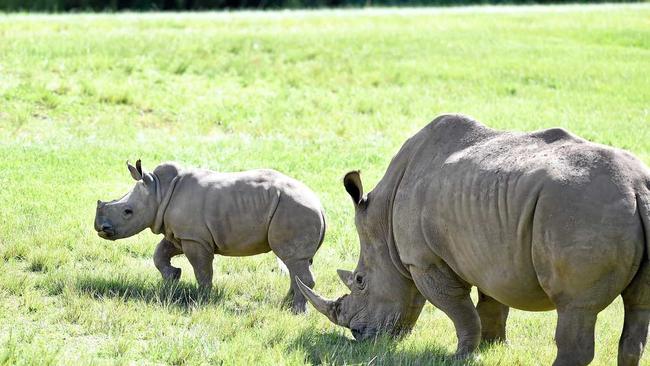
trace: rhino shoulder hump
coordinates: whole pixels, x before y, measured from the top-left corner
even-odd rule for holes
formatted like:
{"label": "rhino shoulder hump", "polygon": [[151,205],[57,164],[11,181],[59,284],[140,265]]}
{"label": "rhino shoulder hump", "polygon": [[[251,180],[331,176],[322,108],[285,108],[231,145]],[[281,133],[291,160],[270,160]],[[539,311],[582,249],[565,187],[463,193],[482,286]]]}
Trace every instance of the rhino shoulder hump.
{"label": "rhino shoulder hump", "polygon": [[450,128],[448,127],[460,128],[464,127],[470,129],[468,128],[485,127],[481,123],[469,116],[461,114],[453,114],[449,113],[447,114],[442,114],[438,116],[432,121],[428,124],[430,128]]}
{"label": "rhino shoulder hump", "polygon": [[568,131],[559,127],[555,127],[530,133],[531,137],[543,140],[544,142],[549,144],[560,141],[569,141],[579,143],[585,142],[584,140],[574,135]]}
{"label": "rhino shoulder hump", "polygon": [[153,170],[153,174],[158,178],[160,183],[163,187],[167,187],[175,178],[182,174],[183,170],[177,163],[171,162],[167,162],[159,165]]}
{"label": "rhino shoulder hump", "polygon": [[428,125],[426,129],[431,131],[434,136],[444,137],[446,139],[462,138],[470,136],[476,136],[488,134],[495,131],[476,120],[468,116],[460,114],[444,114],[437,117]]}
{"label": "rhino shoulder hump", "polygon": [[174,177],[180,174],[182,168],[178,163],[174,162],[164,162],[159,165],[155,168],[153,172],[160,177]]}
{"label": "rhino shoulder hump", "polygon": [[257,169],[253,172],[258,176],[261,177],[265,177],[267,178],[284,176],[285,175],[276,170],[268,168],[260,168],[262,169]]}

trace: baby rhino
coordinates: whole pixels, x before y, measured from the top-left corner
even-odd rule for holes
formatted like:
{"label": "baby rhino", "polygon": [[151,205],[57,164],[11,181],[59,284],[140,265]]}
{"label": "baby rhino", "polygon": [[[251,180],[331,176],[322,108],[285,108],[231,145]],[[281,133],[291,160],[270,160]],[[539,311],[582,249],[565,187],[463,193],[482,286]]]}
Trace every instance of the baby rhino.
{"label": "baby rhino", "polygon": [[248,256],[273,251],[289,270],[291,282],[285,302],[296,314],[306,310],[306,300],[294,281],[296,276],[309,286],[314,287],[314,280],[310,268],[313,257],[323,240],[325,229],[325,221],[321,204],[315,194],[303,184],[274,170],[254,170],[236,173],[221,173],[203,169],[183,169],[175,163],[164,163],[155,168],[153,172],[144,172],[138,159],[135,167],[126,162],[131,175],[137,182],[131,191],[120,199],[108,202],[98,201],[94,226],[100,237],[110,240],[130,237],[149,227],[154,234],[165,234],[154,252],[154,263],[165,280],[178,280],[182,270],[171,266],[171,257],[181,254],[185,254],[193,268],[199,287],[210,290],[213,274],[212,262],[215,254],[227,256]]}

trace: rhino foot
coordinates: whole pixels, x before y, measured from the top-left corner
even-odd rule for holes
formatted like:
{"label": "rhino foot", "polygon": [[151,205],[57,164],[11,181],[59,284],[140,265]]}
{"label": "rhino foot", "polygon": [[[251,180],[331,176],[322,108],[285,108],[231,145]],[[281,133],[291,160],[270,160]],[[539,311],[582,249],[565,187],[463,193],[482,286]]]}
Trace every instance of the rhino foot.
{"label": "rhino foot", "polygon": [[162,272],[161,273],[164,280],[169,281],[177,281],[180,279],[181,275],[181,268],[170,267],[169,268]]}
{"label": "rhino foot", "polygon": [[293,304],[293,299],[294,293],[293,289],[290,289],[281,302],[281,307],[286,308],[291,308]]}
{"label": "rhino foot", "polygon": [[458,361],[466,360],[471,356],[473,355],[472,351],[471,351],[468,349],[460,349],[454,354],[453,359],[456,360],[460,360]]}
{"label": "rhino foot", "polygon": [[466,360],[472,357],[476,357],[476,354],[473,352],[477,349],[479,342],[477,341],[470,341],[468,342],[463,342],[458,345],[457,350],[454,355],[454,359],[459,360]]}
{"label": "rhino foot", "polygon": [[500,335],[484,335],[483,337],[482,335],[481,343],[486,345],[497,344],[503,344],[508,345],[509,341],[504,337]]}
{"label": "rhino foot", "polygon": [[301,314],[307,312],[307,301],[297,301],[294,297],[294,291],[290,291],[283,299],[281,303],[281,307],[286,309],[290,309],[293,314]]}
{"label": "rhino foot", "polygon": [[302,314],[307,312],[307,306],[306,302],[301,302],[303,303],[294,303],[291,307],[291,309],[292,313],[297,314]]}

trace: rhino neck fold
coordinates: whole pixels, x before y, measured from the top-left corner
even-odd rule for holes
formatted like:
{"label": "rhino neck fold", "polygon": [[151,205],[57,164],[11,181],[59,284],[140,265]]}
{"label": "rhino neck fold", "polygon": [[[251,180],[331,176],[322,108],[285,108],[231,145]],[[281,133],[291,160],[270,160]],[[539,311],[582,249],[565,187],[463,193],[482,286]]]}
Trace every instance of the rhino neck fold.
{"label": "rhino neck fold", "polygon": [[388,205],[388,215],[387,220],[388,226],[387,245],[390,258],[394,265],[397,270],[405,277],[411,280],[413,280],[409,272],[402,262],[400,258],[395,239],[394,234],[393,225],[394,227],[393,216],[393,209],[395,197],[400,184],[404,175],[406,169],[403,169],[400,173],[397,181],[393,188]]}
{"label": "rhino neck fold", "polygon": [[172,195],[176,184],[179,178],[179,176],[174,177],[170,183],[168,188],[166,192],[162,193],[162,186],[158,177],[154,174],[152,174],[156,185],[156,195],[158,206],[156,214],[153,225],[151,227],[151,231],[155,234],[159,234],[163,233],[164,229],[164,216],[167,208],[171,200]]}
{"label": "rhino neck fold", "polygon": [[391,261],[396,270],[404,277],[412,280],[410,273],[401,261],[394,236],[394,231],[393,208],[396,195],[406,170],[409,159],[409,151],[405,151],[404,146],[392,160],[384,176],[373,191],[378,190],[380,195],[386,197],[385,201],[384,216],[381,220],[385,220],[387,231],[385,234],[387,250]]}
{"label": "rhino neck fold", "polygon": [[398,190],[407,171],[412,162],[414,157],[422,147],[428,141],[429,131],[427,130],[425,134],[419,133],[408,139],[391,161],[384,176],[379,183],[378,186],[386,187],[385,192],[387,197],[386,216],[385,218],[388,230],[386,237],[386,243],[390,258],[394,266],[402,276],[412,281],[410,273],[401,261],[394,234],[394,204]]}

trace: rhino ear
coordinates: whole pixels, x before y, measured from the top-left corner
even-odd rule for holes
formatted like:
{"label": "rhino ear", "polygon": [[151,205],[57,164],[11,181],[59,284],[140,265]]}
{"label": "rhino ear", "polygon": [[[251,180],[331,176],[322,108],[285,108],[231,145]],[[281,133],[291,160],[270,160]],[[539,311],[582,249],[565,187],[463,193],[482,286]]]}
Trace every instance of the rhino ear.
{"label": "rhino ear", "polygon": [[137,168],[130,164],[128,160],[127,160],[126,164],[131,175],[134,180],[138,181],[142,179],[142,175],[140,163],[139,159],[136,164]]}
{"label": "rhino ear", "polygon": [[352,291],[353,278],[352,274],[354,274],[350,271],[339,269],[337,269],[337,273],[342,282],[343,282],[350,291]]}
{"label": "rhino ear", "polygon": [[360,172],[358,171],[351,171],[346,174],[343,179],[343,183],[346,190],[351,197],[355,205],[359,205],[363,198],[363,188],[360,176]]}
{"label": "rhino ear", "polygon": [[154,179],[151,173],[145,172],[143,170],[141,165],[141,161],[139,158],[136,162],[136,169],[142,178],[141,178],[145,184],[145,185],[150,186],[154,184]]}
{"label": "rhino ear", "polygon": [[141,164],[141,159],[138,159],[136,162],[136,169],[140,175],[141,176],[143,176],[144,175]]}

